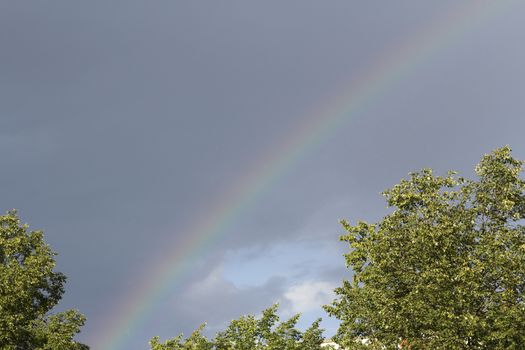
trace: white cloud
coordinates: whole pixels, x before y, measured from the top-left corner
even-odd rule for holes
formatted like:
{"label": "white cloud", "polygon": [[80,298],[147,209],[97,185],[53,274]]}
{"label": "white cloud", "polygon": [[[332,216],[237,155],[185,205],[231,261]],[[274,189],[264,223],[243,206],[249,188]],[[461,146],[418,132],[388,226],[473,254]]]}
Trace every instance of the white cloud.
{"label": "white cloud", "polygon": [[343,249],[339,251],[337,249],[346,247],[336,240],[332,241],[319,239],[294,239],[263,247],[259,245],[228,252],[224,262],[224,278],[240,288],[260,286],[266,283],[270,278],[279,277],[287,279],[290,284],[297,284],[307,280],[314,280],[329,279],[323,275],[326,270],[331,270],[344,266]]}
{"label": "white cloud", "polygon": [[234,294],[237,290],[234,284],[228,281],[224,280],[224,266],[221,264],[212,269],[207,276],[203,279],[197,281],[190,285],[186,292],[188,299],[202,300],[204,298],[208,298],[213,296],[217,294],[217,291],[221,291],[221,294]]}
{"label": "white cloud", "polygon": [[303,313],[314,310],[319,309],[322,305],[330,303],[335,297],[333,290],[337,287],[329,282],[321,281],[307,281],[289,287],[284,294],[284,297],[289,301],[290,305],[289,307],[293,313]]}

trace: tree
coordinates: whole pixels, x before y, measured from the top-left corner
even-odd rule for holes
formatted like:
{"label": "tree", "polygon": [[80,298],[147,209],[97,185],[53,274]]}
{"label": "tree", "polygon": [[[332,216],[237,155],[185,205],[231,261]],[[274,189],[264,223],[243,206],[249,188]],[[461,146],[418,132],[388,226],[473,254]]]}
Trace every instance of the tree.
{"label": "tree", "polygon": [[61,298],[64,291],[64,285],[66,278],[62,273],[54,271],[55,266],[54,253],[44,241],[42,231],[28,231],[28,225],[21,225],[20,220],[14,210],[0,216],[0,348],[7,350],[48,350],[62,349],[81,350],[89,348],[74,341],[73,337],[84,323],[85,319],[78,311],[72,310],[52,315],[48,314]]}
{"label": "tree", "polygon": [[[342,220],[346,233],[340,237],[342,241],[348,242],[350,250],[345,256],[347,264],[354,272],[352,281],[344,281],[342,286],[336,289],[337,299],[325,309],[342,321],[337,336],[337,341],[348,349],[396,349],[400,346],[409,349],[525,349],[525,229],[523,225],[525,216],[525,182],[520,178],[523,162],[512,158],[510,147],[503,147],[483,157],[476,168],[477,180],[458,178],[453,171],[443,177],[434,175],[431,169],[423,169],[384,193],[389,207],[395,210],[376,224],[360,222],[353,226]],[[355,339],[366,339],[367,346]]]}
{"label": "tree", "polygon": [[184,339],[182,334],[162,344],[157,336],[150,341],[151,350],[270,350],[320,350],[323,340],[322,331],[319,327],[320,320],[315,321],[304,333],[295,328],[300,316],[296,315],[288,320],[280,323],[277,314],[278,305],[274,305],[263,311],[261,318],[257,319],[253,315],[243,316],[238,319],[231,321],[226,330],[218,333],[214,339],[209,340],[202,335],[204,324],[199,327],[189,338]]}
{"label": "tree", "polygon": [[166,343],[160,343],[159,337],[155,337],[150,340],[150,346],[151,350],[212,350],[213,345],[202,333],[202,332],[206,324],[202,324],[199,328],[192,333],[187,339],[184,339],[182,334],[181,334],[174,338],[165,342]]}

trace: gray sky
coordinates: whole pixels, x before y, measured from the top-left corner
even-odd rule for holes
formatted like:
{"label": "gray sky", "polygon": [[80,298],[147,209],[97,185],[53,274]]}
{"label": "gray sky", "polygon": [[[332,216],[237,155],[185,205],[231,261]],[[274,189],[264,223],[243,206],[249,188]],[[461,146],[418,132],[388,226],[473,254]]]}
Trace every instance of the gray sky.
{"label": "gray sky", "polygon": [[[133,292],[156,258],[169,253],[190,227],[209,215],[210,205],[228,196],[227,192],[276,145],[283,144],[317,110],[325,110],[322,104],[354,84],[357,78],[385,55],[413,38],[436,19],[456,12],[460,4],[472,6],[476,1],[232,1],[149,1],[0,2],[0,107],[1,211],[16,207],[25,222],[46,232],[46,239],[58,253],[58,269],[69,277],[61,308],[79,308],[89,319],[79,338],[97,350],[104,350],[100,334],[114,326],[109,322],[120,302]],[[283,317],[303,311],[303,326],[324,315],[319,305],[331,301],[330,291],[349,275],[342,256],[346,247],[337,241],[340,218],[376,220],[387,211],[379,193],[413,171],[427,166],[442,172],[452,168],[469,176],[481,155],[508,143],[518,158],[525,158],[525,141],[522,135],[525,125],[525,2],[503,0],[501,10],[469,25],[445,45],[413,66],[354,116],[312,148],[286,172],[281,174],[232,220],[221,240],[199,254],[199,261],[150,310],[119,349],[145,349],[151,336],[171,337],[192,330],[206,320],[212,333],[240,314],[257,313],[278,300]],[[329,336],[336,328],[335,320],[323,323]],[[472,20],[467,10],[464,21]]]}

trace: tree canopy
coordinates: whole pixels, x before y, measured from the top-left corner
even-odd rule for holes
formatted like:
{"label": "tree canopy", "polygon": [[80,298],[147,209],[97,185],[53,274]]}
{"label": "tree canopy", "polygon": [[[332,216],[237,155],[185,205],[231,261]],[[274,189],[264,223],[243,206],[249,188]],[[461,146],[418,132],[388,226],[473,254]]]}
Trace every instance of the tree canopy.
{"label": "tree canopy", "polygon": [[0,348],[6,350],[45,350],[68,349],[75,350],[88,349],[88,347],[74,341],[73,336],[78,333],[85,320],[84,316],[74,309],[50,315],[50,311],[59,301],[64,291],[64,286],[66,278],[62,273],[54,271],[55,266],[54,253],[44,241],[42,231],[28,231],[28,225],[22,225],[15,211],[11,211],[4,215],[0,215]]}
{"label": "tree canopy", "polygon": [[[342,220],[346,233],[340,237],[342,241],[348,242],[350,250],[345,256],[348,267],[353,270],[353,278],[336,289],[337,299],[325,309],[342,321],[336,337],[338,343],[349,349],[396,349],[400,347],[413,349],[525,349],[525,226],[525,182],[520,178],[523,162],[512,157],[510,147],[504,147],[482,157],[475,171],[478,177],[473,180],[464,179],[451,172],[444,176],[436,176],[431,169],[422,169],[383,193],[388,204],[394,210],[377,223],[358,222],[354,225]],[[367,342],[355,342],[364,338]]]}
{"label": "tree canopy", "polygon": [[204,325],[200,327],[185,340],[182,334],[164,343],[160,342],[157,336],[150,341],[151,350],[267,350],[320,350],[323,341],[322,330],[319,326],[320,320],[315,321],[306,331],[302,332],[295,327],[299,319],[299,314],[281,323],[277,314],[277,304],[263,311],[262,315],[259,319],[252,315],[244,316],[230,322],[229,326],[224,331],[220,332],[211,340],[205,337],[202,333]]}

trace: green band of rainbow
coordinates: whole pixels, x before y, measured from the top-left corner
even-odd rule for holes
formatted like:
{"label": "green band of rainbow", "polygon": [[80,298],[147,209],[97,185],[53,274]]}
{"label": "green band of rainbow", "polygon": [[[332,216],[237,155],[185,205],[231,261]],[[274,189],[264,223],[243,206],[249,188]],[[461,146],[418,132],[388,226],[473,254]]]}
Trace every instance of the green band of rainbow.
{"label": "green band of rainbow", "polygon": [[339,95],[333,97],[310,115],[305,117],[303,123],[281,143],[266,152],[264,156],[256,161],[254,167],[241,175],[235,182],[232,188],[216,201],[214,206],[190,229],[182,235],[187,240],[174,246],[171,254],[152,264],[147,275],[137,279],[136,289],[127,294],[118,307],[108,312],[107,322],[97,325],[99,330],[95,344],[92,344],[94,350],[126,350],[131,336],[150,316],[151,310],[166,298],[165,292],[189,274],[197,259],[208,252],[211,246],[227,234],[227,229],[232,221],[239,217],[241,211],[259,198],[262,192],[291,168],[313,148],[333,133],[345,122],[370,105],[397,81],[405,76],[419,64],[455,42],[463,34],[507,7],[512,1],[501,0],[497,1],[482,0],[463,2],[462,6],[454,8],[431,23],[403,44],[384,54],[358,79],[351,79]]}

